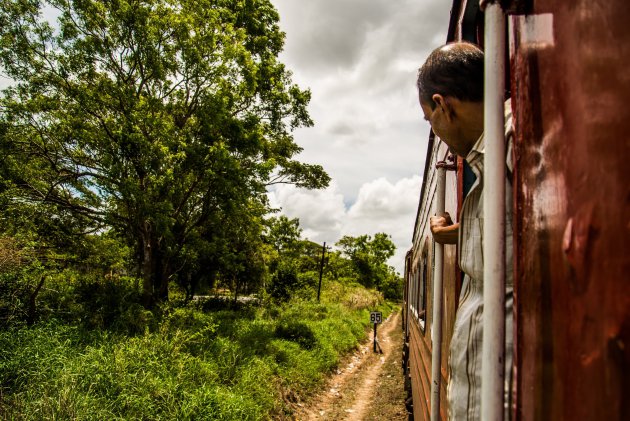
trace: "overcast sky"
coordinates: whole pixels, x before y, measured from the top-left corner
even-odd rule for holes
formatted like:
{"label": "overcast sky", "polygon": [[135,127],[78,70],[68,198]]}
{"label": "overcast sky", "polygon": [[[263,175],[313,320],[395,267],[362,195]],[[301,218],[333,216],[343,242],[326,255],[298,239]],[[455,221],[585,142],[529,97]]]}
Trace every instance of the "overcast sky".
{"label": "overcast sky", "polygon": [[299,217],[304,238],[332,245],[344,235],[354,236],[382,232],[390,234],[397,247],[397,253],[389,262],[402,274],[404,267],[404,255],[411,245],[429,131],[418,104],[415,83],[417,69],[432,50],[445,42],[451,4],[449,0],[271,0],[280,13],[280,27],[286,34],[286,44],[281,59],[293,73],[293,80],[303,88],[310,88],[313,96],[308,110],[315,122],[315,127],[299,129],[294,134],[296,142],[304,148],[299,160],[322,165],[332,178],[331,187],[321,191],[309,191],[283,185],[270,193],[272,204],[282,208],[282,213],[291,218]]}

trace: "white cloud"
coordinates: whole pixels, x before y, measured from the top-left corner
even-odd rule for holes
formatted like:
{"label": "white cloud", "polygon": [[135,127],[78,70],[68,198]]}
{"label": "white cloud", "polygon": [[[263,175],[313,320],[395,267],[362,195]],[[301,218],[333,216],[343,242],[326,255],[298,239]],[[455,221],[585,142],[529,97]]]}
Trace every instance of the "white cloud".
{"label": "white cloud", "polygon": [[357,201],[349,207],[344,204],[344,197],[334,182],[327,190],[311,191],[289,186],[279,186],[269,193],[270,200],[273,206],[282,208],[281,213],[290,218],[299,218],[303,233],[303,237],[321,243],[334,244],[344,235],[357,236],[367,234],[372,236],[380,231],[390,235],[397,248],[396,254],[389,263],[402,273],[404,262],[404,256],[411,244],[411,232],[415,218],[420,186],[420,177],[416,175],[410,178],[403,178],[392,184],[383,177],[366,183],[360,187]]}
{"label": "white cloud", "polygon": [[409,209],[417,206],[417,197],[419,193],[420,184],[420,176],[413,176],[415,177],[398,180],[395,184],[390,183],[387,179],[381,178],[365,184],[360,189],[357,201],[351,208],[349,212],[350,216],[354,218],[386,218],[391,216],[395,217],[404,214],[408,213]]}
{"label": "white cloud", "polygon": [[366,37],[374,27],[378,27],[389,18],[393,10],[390,0],[371,0],[367,2],[363,0],[273,0],[281,15],[281,27],[292,37],[287,42],[287,55],[291,57],[293,62],[307,74],[316,74],[323,70],[330,71],[353,66],[360,56]]}
{"label": "white cloud", "polygon": [[415,219],[421,183],[421,177],[416,175],[412,177],[400,179],[394,185],[383,177],[365,184],[360,188],[357,200],[349,210],[343,232],[354,236],[366,233],[372,235],[378,232],[384,232],[390,235],[396,247],[396,253],[390,262],[401,274],[404,268],[404,256],[411,245],[413,226]]}
{"label": "white cloud", "polygon": [[307,190],[288,185],[279,185],[269,193],[270,202],[273,207],[281,208],[283,214],[290,218],[299,218],[304,237],[317,242],[327,242],[331,244],[337,240],[338,233],[341,229],[346,215],[346,210],[343,200],[343,196],[339,191],[334,181],[326,190]]}
{"label": "white cloud", "polygon": [[294,134],[295,141],[305,150],[297,158],[306,162],[322,164],[335,183],[325,192],[308,192],[284,186],[273,193],[288,216],[300,218],[304,233],[313,241],[335,243],[343,234],[358,235],[385,232],[391,235],[399,250],[390,263],[402,272],[404,254],[410,246],[420,189],[420,175],[423,171],[430,127],[422,119],[415,86],[416,72],[430,51],[444,42],[450,15],[450,3],[440,0],[272,0],[281,15],[280,25],[286,36],[285,50],[280,58],[293,73],[293,80],[303,88],[311,88],[312,96],[309,111],[315,123],[315,127],[298,129]]}

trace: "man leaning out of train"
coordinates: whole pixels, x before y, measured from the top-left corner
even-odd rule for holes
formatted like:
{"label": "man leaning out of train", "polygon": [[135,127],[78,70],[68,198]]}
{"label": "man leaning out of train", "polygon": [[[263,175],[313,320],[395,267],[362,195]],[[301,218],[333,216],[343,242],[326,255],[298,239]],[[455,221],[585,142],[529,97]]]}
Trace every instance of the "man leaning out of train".
{"label": "man leaning out of train", "polygon": [[[449,146],[450,151],[465,159],[477,178],[464,200],[458,224],[453,222],[448,214],[431,217],[430,228],[436,242],[447,244],[458,244],[459,265],[465,276],[463,281],[449,353],[449,375],[447,391],[448,415],[451,420],[479,420],[481,395],[481,362],[483,326],[483,184],[484,142],[484,105],[483,101],[484,65],[483,51],[470,43],[453,43],[440,47],[432,52],[418,72],[417,84],[421,108],[434,133]],[[506,176],[506,283],[505,308],[506,323],[504,420],[510,420],[512,350],[512,270],[512,227],[511,183]],[[511,113],[508,104],[506,108],[506,138],[509,142],[506,149],[510,150],[512,133]],[[511,174],[511,159],[508,159],[506,174]]]}

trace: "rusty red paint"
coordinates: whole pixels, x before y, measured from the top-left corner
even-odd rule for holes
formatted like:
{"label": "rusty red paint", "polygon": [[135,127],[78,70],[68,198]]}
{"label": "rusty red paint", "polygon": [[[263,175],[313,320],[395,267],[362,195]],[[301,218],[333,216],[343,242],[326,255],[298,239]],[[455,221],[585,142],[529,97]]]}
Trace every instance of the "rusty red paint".
{"label": "rusty red paint", "polygon": [[[630,35],[630,3],[626,0],[577,0],[570,2],[522,0],[514,10],[529,13],[510,17],[513,50],[511,55],[509,76],[515,127],[513,188],[514,192],[514,245],[515,319],[514,412],[516,420],[625,420],[630,417],[630,375],[630,171],[627,166],[630,155]],[[458,293],[456,248],[447,249],[445,285],[450,285],[446,294],[444,345],[448,346]],[[462,161],[458,160],[458,176],[447,192],[447,209],[459,209],[463,200]],[[449,41],[460,39],[462,32],[457,19],[470,2],[454,0]],[[417,256],[421,239],[428,235],[426,220],[418,218],[416,228],[420,233],[409,256]],[[418,339],[418,355],[425,359],[430,352],[430,342],[426,335]],[[429,183],[426,191],[423,185],[423,200],[430,202],[433,193]],[[426,393],[426,379],[416,379],[419,390]],[[428,415],[425,406],[415,417],[421,419]],[[476,33],[483,33],[483,26],[477,22]]]}
{"label": "rusty red paint", "polygon": [[630,3],[624,0],[556,2],[533,1],[532,16],[551,13],[553,20],[553,45],[528,45],[520,42],[525,35],[514,25],[515,51],[511,62],[513,102],[516,129],[515,212],[516,246],[515,255],[517,414],[519,420],[591,419],[622,420],[630,417],[627,398],[630,394],[628,387],[630,304],[630,249],[627,242],[630,237],[630,187],[628,170],[630,121],[626,110],[630,99],[630,82],[627,76],[630,65]]}

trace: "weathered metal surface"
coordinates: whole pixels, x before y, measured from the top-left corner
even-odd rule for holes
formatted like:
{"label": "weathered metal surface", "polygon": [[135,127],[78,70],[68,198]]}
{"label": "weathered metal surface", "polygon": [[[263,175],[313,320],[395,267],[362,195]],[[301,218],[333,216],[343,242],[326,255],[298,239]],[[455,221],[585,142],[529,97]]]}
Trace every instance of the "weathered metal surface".
{"label": "weathered metal surface", "polygon": [[512,101],[516,127],[514,187],[515,193],[515,236],[516,386],[516,420],[629,420],[630,306],[630,172],[628,165],[630,154],[630,27],[630,2],[623,0],[561,2],[546,0],[534,2],[531,16],[512,16]]}
{"label": "weathered metal surface", "polygon": [[[447,147],[437,139],[426,159],[432,170],[426,172],[414,233],[413,247],[407,255],[406,279],[412,283],[421,278],[426,263],[426,303],[424,327],[421,326],[417,316],[408,309],[414,298],[413,289],[406,290],[406,319],[409,342],[409,363],[412,375],[412,393],[414,405],[414,420],[429,420],[430,408],[431,356],[432,350],[432,297],[434,274],[434,249],[429,227],[429,219],[435,212],[436,179],[434,169],[437,161],[443,160],[447,154]],[[444,285],[443,302],[441,374],[442,378],[440,392],[440,418],[445,420],[447,415],[446,396],[448,353],[453,327],[459,286],[457,281],[456,246],[444,246],[444,270],[443,275]],[[445,196],[446,210],[454,216],[457,208],[457,174],[452,166],[447,170]]]}
{"label": "weathered metal surface", "polygon": [[[510,78],[516,133],[514,153],[516,162],[513,179],[515,212],[514,216],[515,240],[515,420],[625,420],[630,418],[630,288],[630,170],[626,168],[630,150],[630,39],[630,4],[627,0],[558,2],[544,0],[519,2],[530,14],[510,16],[512,44]],[[446,261],[454,262],[444,280],[452,279],[453,288],[445,295],[445,350],[451,336],[458,290],[455,247],[450,247]],[[435,195],[428,183],[419,211],[412,253],[416,257],[418,239],[425,238],[431,198]],[[462,39],[464,10],[469,2],[455,0],[448,40]],[[430,335],[417,330],[415,356],[418,363],[430,353]],[[456,209],[463,201],[463,183],[460,175],[458,188],[453,188],[451,203]],[[415,379],[416,397],[426,396],[426,379]],[[428,409],[424,406],[415,419],[423,419]]]}

